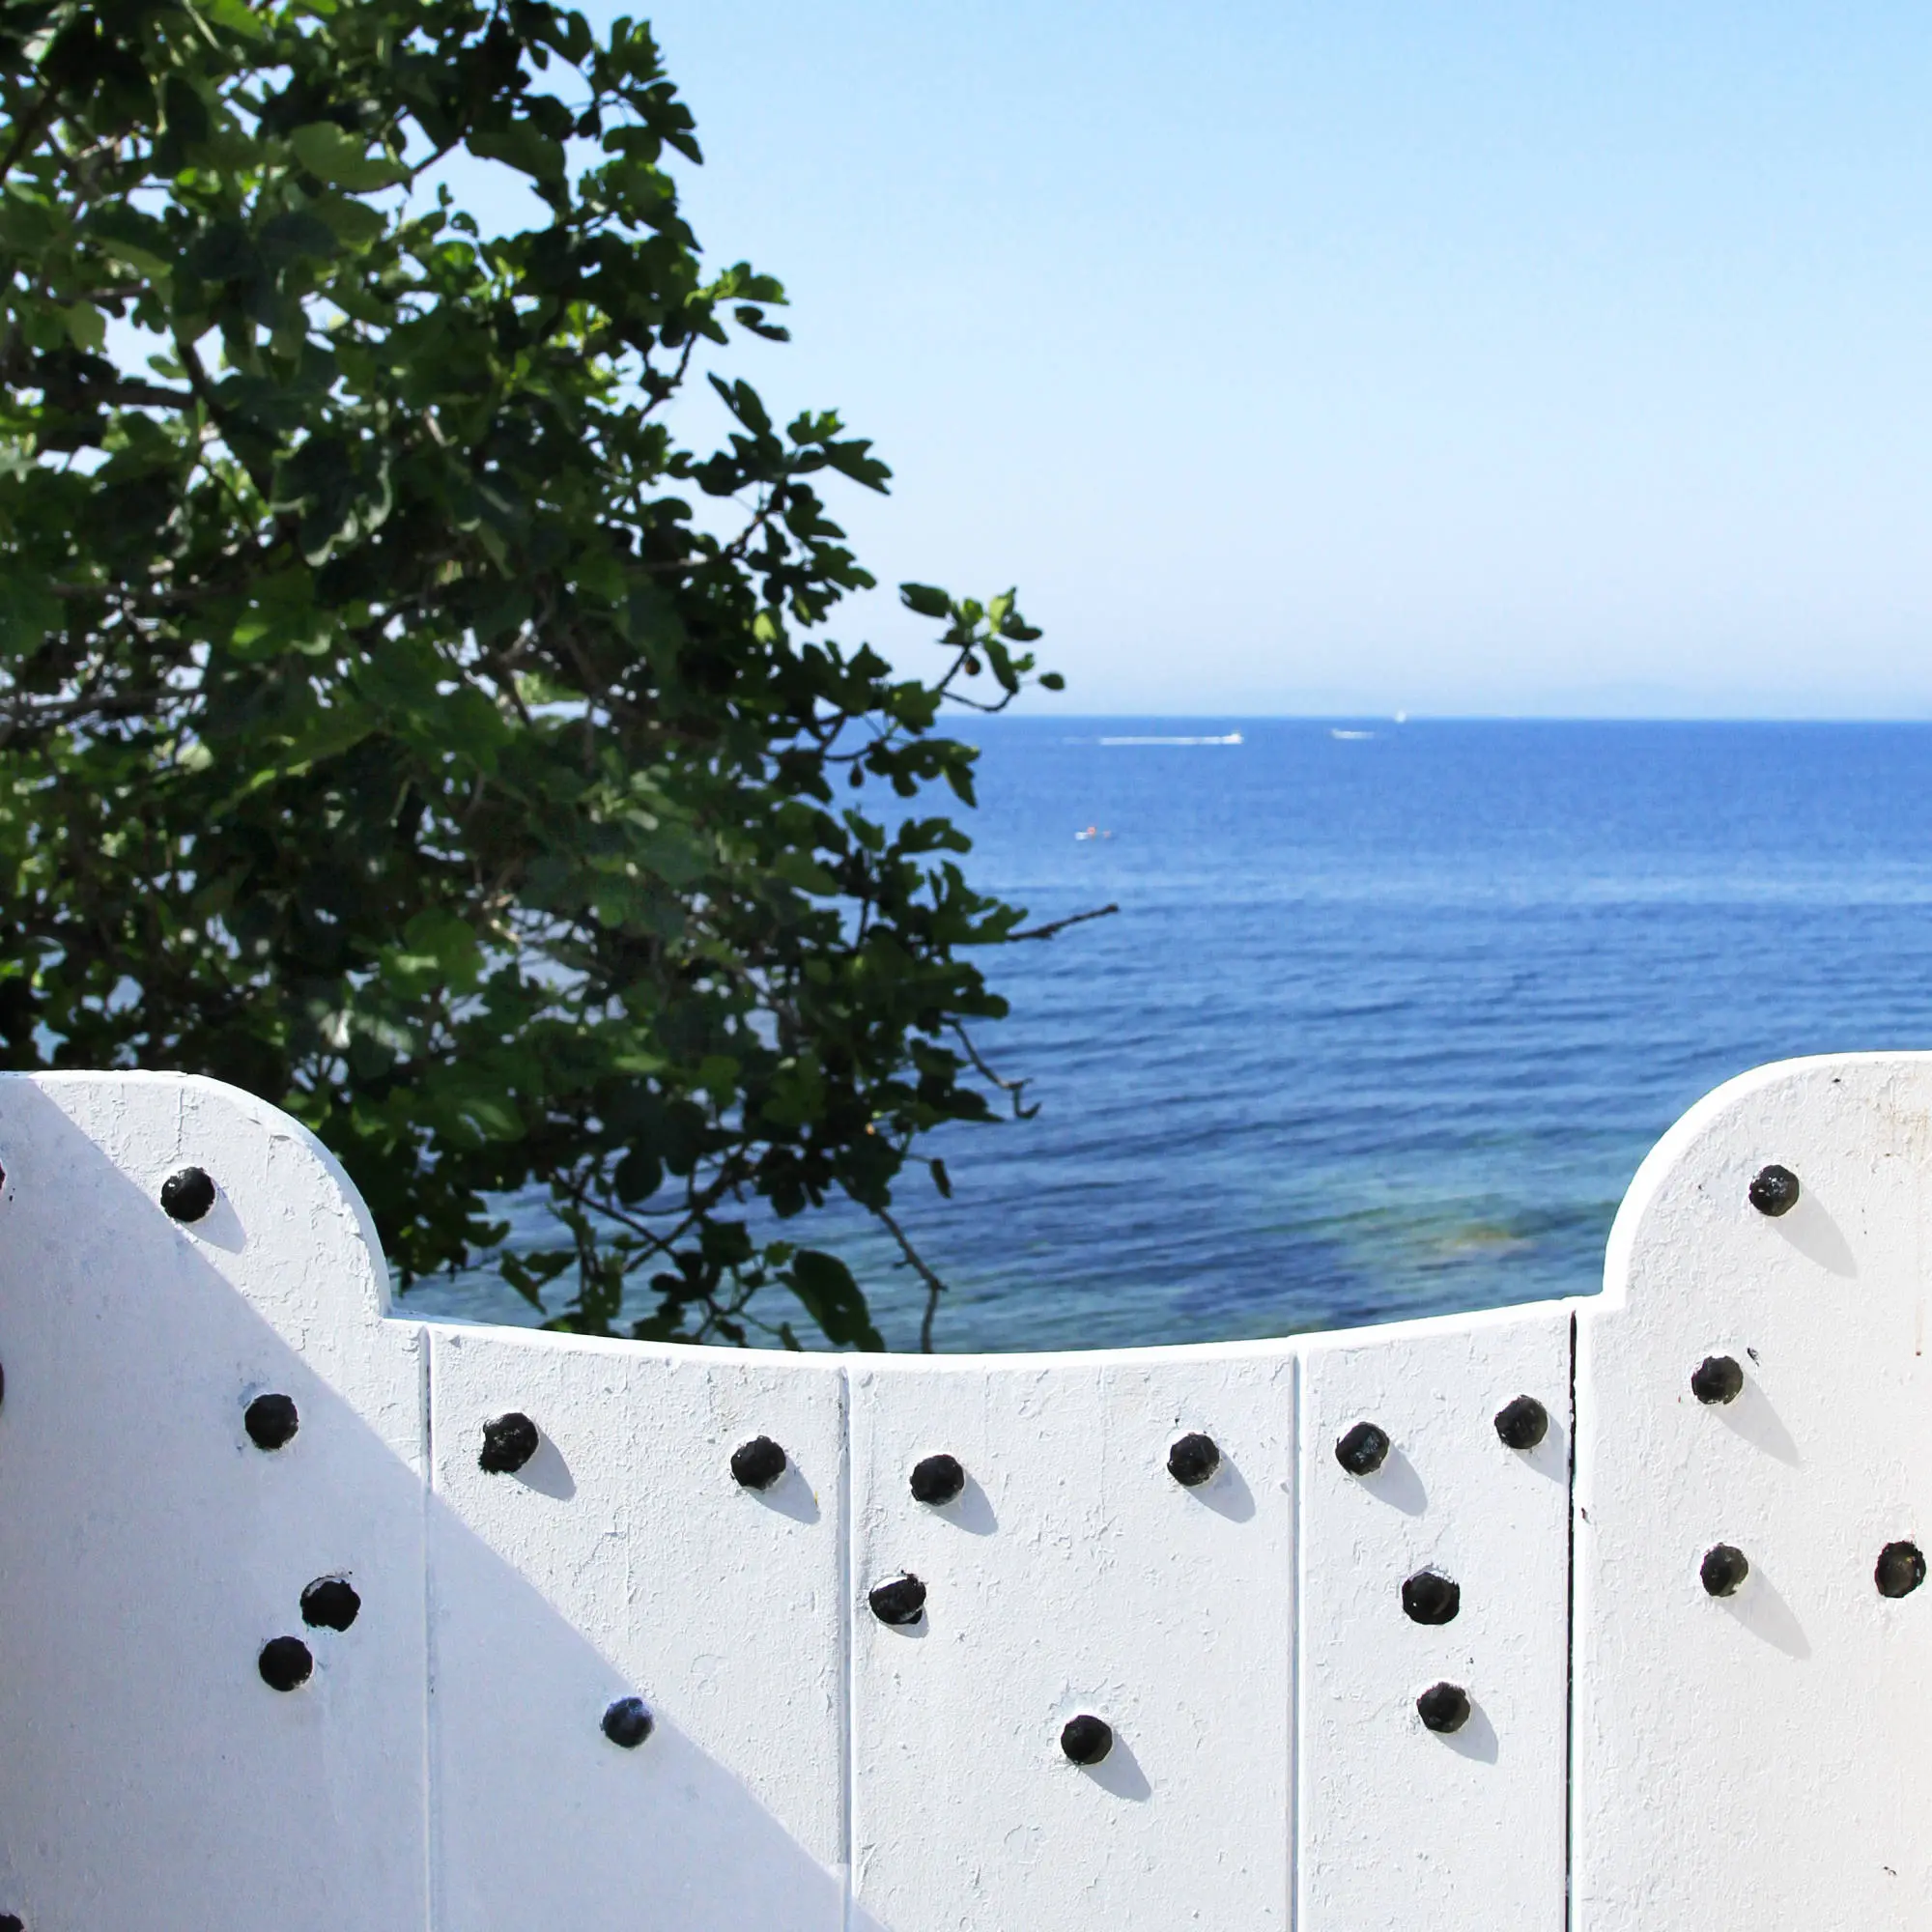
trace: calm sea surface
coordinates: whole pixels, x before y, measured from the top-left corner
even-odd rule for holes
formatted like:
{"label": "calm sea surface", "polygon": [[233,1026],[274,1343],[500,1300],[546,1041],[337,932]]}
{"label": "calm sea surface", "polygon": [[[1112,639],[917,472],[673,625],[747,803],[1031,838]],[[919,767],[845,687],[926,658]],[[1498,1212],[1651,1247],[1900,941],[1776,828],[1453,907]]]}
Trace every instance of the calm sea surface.
{"label": "calm sea surface", "polygon": [[[903,1215],[950,1289],[937,1334],[942,1350],[1019,1350],[1247,1338],[1593,1291],[1615,1206],[1650,1144],[1698,1096],[1738,1070],[1788,1054],[1932,1045],[1932,726],[1001,720],[984,723],[975,874],[1045,921],[1115,900],[1121,913],[994,960],[1014,1016],[980,1040],[1000,1070],[1031,1079],[1037,1120],[939,1136],[956,1189],[950,1205],[909,1174]],[[868,1289],[892,1346],[915,1345],[920,1297],[889,1246],[852,1217],[826,1216],[811,1237],[845,1254]],[[418,1312],[525,1321],[532,1313],[500,1286],[463,1280],[412,1291]],[[1238,734],[1239,743],[1125,742]]]}

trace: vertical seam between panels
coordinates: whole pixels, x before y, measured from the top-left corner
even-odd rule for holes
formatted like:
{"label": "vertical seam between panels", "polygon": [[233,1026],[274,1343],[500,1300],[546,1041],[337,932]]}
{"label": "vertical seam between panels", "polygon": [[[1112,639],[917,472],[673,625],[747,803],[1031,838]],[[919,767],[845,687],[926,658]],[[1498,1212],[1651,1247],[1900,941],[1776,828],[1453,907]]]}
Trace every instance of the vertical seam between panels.
{"label": "vertical seam between panels", "polygon": [[856,1759],[857,1744],[855,1641],[853,1625],[855,1407],[853,1376],[843,1365],[838,1372],[840,1413],[838,1594],[836,1611],[839,1635],[840,1705],[839,1771],[840,1780],[840,1828],[843,1875],[842,1932],[852,1932],[856,1914]]}
{"label": "vertical seam between panels", "polygon": [[440,1889],[440,1796],[437,1781],[436,1719],[436,1634],[432,1549],[432,1531],[436,1478],[434,1409],[434,1347],[428,1328],[418,1328],[421,1350],[422,1431],[422,1525],[424,1674],[423,1698],[425,1910],[429,1932],[439,1932],[442,1919]]}
{"label": "vertical seam between panels", "polygon": [[1563,1896],[1565,1932],[1571,1932],[1574,1925],[1574,1850],[1576,1824],[1577,1581],[1577,1374],[1578,1323],[1577,1311],[1572,1308],[1569,1323],[1570,1374],[1569,1477],[1568,1485],[1565,1678],[1565,1793],[1563,1845]]}
{"label": "vertical seam between panels", "polygon": [[1289,1663],[1287,1855],[1287,1895],[1284,1922],[1292,1932],[1297,1922],[1300,1852],[1299,1832],[1302,1742],[1300,1731],[1303,1612],[1301,1586],[1303,1567],[1304,1459],[1302,1400],[1303,1359],[1299,1350],[1290,1354],[1290,1388],[1292,1464],[1291,1496],[1293,1511],[1287,1600],[1290,1628],[1288,1635]]}

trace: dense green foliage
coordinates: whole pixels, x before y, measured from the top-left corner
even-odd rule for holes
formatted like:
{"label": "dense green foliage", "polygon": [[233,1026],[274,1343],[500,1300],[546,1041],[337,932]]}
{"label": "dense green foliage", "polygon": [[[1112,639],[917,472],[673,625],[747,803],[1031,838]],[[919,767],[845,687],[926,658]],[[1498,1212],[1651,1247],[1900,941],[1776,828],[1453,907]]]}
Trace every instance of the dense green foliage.
{"label": "dense green foliage", "polygon": [[[842,1264],[770,1230],[840,1192],[888,1219],[901,1175],[923,1131],[990,1111],[963,1025],[1003,1010],[964,950],[1010,939],[1023,915],[968,885],[950,818],[861,811],[866,784],[910,799],[931,782],[971,803],[973,752],[934,729],[943,696],[976,689],[1002,705],[1034,672],[1011,597],[982,605],[906,585],[905,602],[941,627],[942,673],[923,682],[824,634],[833,605],[868,582],[818,494],[827,473],[880,490],[888,471],[831,413],[776,425],[749,385],[712,377],[736,428],[702,455],[667,427],[683,385],[742,330],[772,338],[780,286],[745,265],[706,274],[665,163],[698,151],[646,28],[620,20],[600,43],[581,16],[527,0],[204,0],[0,3],[0,252],[6,283],[0,441],[0,1057],[7,1065],[170,1066],[218,1074],[289,1107],[337,1152],[369,1202],[402,1279],[485,1259],[571,1325],[738,1340],[755,1323],[793,1339],[791,1295],[833,1343],[877,1346],[867,1302]],[[464,155],[524,177],[544,212],[526,231],[492,240],[435,184]],[[547,1189],[557,1233],[541,1250],[507,1253],[489,1197]]]}

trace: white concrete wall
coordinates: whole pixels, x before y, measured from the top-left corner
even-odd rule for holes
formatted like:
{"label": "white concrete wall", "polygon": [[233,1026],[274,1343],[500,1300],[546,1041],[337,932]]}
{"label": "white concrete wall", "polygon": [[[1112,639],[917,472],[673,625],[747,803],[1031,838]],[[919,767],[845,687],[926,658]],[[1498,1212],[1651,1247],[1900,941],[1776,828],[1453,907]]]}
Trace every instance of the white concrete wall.
{"label": "white concrete wall", "polygon": [[[1932,1925],[1932,1588],[1889,1600],[1875,1586],[1876,1560],[1893,1541],[1932,1551],[1932,1375],[1928,1375],[1926,1241],[1932,1203],[1932,1056],[1900,1054],[1792,1063],[1763,1068],[1714,1093],[1666,1136],[1636,1177],[1610,1237],[1606,1296],[1579,1313],[1574,1875],[1577,1932],[1653,1926],[1904,1927]],[[1773,1218],[1749,1207],[1749,1179],[1770,1162],[1800,1177],[1799,1205]],[[1751,1567],[1736,1595],[1711,1598],[1698,1576],[1703,1555],[1719,1544],[1741,1549]],[[1730,1404],[1700,1404],[1689,1383],[1699,1363],[1719,1355],[1739,1363],[1744,1387]]]}
{"label": "white concrete wall", "polygon": [[[1288,1928],[1316,1932],[1922,1927],[1932,1915],[1932,1590],[1887,1598],[1873,1579],[1881,1549],[1931,1536],[1922,1249],[1932,1199],[1932,1055],[1781,1065],[1722,1089],[1670,1133],[1639,1176],[1614,1232],[1604,1297],[1268,1344],[1047,1357],[898,1358],[740,1354],[421,1323],[393,1316],[368,1218],[327,1153],[275,1110],[210,1082],[146,1075],[0,1077],[0,1928],[431,1932],[998,1932]],[[300,1428],[281,1448],[257,1447],[243,1417],[265,1392],[294,1398]],[[530,1455],[511,1471],[481,1466],[487,1426],[512,1414],[535,1425]],[[165,1178],[191,1166],[213,1179],[213,1207],[181,1223],[159,1206]],[[1772,1161],[1800,1176],[1799,1205],[1775,1218],[1748,1205],[1750,1178]],[[355,1594],[346,1630],[304,1621],[303,1589],[337,1578]],[[1698,1565],[1719,1543],[1744,1550],[1750,1572],[1734,1595],[1707,1595]],[[1697,1402],[1690,1372],[1728,1354],[1744,1379],[1731,1403]],[[1107,1756],[1076,1766],[1060,1735],[1081,1714],[1112,1727]],[[784,1450],[768,1488],[736,1480],[732,1453],[758,1436]],[[919,1501],[910,1471],[943,1453],[964,1471],[956,1496]],[[306,1648],[307,1679],[271,1690],[259,1660],[278,1637]],[[1344,1469],[1335,1445],[1359,1422],[1389,1439],[1375,1468]],[[1212,1477],[1183,1486],[1167,1458],[1190,1435],[1215,1443]],[[915,1577],[925,1594],[912,1622],[875,1616],[871,1593]],[[1504,1442],[1494,1417],[1526,1397],[1543,1418],[1536,1441]],[[1416,1699],[1438,1685],[1463,1723],[1427,1729]]]}

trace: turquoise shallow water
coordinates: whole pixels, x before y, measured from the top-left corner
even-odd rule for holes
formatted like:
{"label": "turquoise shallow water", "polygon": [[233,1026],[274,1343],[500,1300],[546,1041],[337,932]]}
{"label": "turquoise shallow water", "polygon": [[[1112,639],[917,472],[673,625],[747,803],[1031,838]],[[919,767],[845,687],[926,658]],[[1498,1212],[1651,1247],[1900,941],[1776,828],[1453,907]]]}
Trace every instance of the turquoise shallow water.
{"label": "turquoise shallow water", "polygon": [[[1048,919],[1114,900],[1122,913],[998,959],[1014,1015],[980,1042],[1002,1070],[1030,1077],[1037,1121],[939,1136],[956,1189],[950,1205],[909,1178],[904,1218],[951,1289],[937,1337],[944,1350],[1006,1350],[1234,1339],[1592,1291],[1615,1205],[1648,1147],[1700,1094],[1750,1065],[1795,1053],[1932,1045],[1932,725],[1026,720],[984,722],[976,875]],[[915,1341],[919,1296],[887,1244],[849,1216],[829,1215],[813,1236],[853,1261],[896,1348]],[[469,1279],[412,1291],[421,1313],[522,1321],[531,1313],[501,1286]],[[1109,742],[1238,733],[1238,744]]]}

